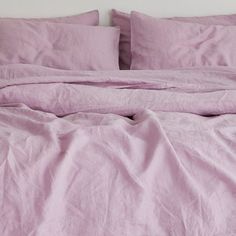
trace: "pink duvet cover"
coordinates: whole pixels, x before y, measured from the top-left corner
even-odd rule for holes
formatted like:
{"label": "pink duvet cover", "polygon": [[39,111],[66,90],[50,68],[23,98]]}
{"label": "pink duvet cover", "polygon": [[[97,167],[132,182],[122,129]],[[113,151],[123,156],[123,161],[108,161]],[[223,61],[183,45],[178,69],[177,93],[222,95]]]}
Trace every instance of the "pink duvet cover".
{"label": "pink duvet cover", "polygon": [[236,69],[189,69],[162,71],[90,72],[62,71],[37,66],[23,65],[0,66],[0,229],[0,236],[7,236],[123,236],[232,236],[236,234]]}

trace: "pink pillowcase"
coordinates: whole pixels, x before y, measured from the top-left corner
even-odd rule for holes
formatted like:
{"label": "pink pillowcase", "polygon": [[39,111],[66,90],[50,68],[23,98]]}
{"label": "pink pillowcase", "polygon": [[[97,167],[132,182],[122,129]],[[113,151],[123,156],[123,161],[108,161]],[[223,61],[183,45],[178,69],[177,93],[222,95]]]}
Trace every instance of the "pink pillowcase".
{"label": "pink pillowcase", "polygon": [[130,20],[130,15],[113,9],[111,13],[111,17],[112,25],[120,28],[120,34],[119,53],[119,61],[120,69],[124,70],[128,70],[130,69],[131,61],[131,39]]}
{"label": "pink pillowcase", "polygon": [[228,66],[232,67],[236,66],[236,26],[205,25],[196,23],[185,23],[178,21],[159,19],[135,12],[131,12],[131,46],[132,58],[131,69],[165,69],[197,66]]}
{"label": "pink pillowcase", "polygon": [[36,22],[47,22],[60,23],[79,24],[97,26],[99,23],[99,14],[98,10],[94,10],[88,12],[82,13],[78,15],[69,16],[52,18],[28,18],[30,19],[24,18],[0,18],[0,21],[4,20],[13,21],[19,21]]}
{"label": "pink pillowcase", "polygon": [[29,64],[33,64],[63,69],[86,70],[119,70],[118,59],[119,29],[114,27],[108,27],[90,26],[70,24],[54,23],[45,22],[1,20],[0,23],[0,65],[7,64],[16,64],[20,63]]}
{"label": "pink pillowcase", "polygon": [[[112,12],[112,25],[120,27],[121,33],[120,38],[120,42],[119,46],[120,50],[120,68],[123,69],[130,69],[131,63],[131,42],[130,18],[130,14],[124,13],[113,9]],[[199,23],[207,25],[236,25],[236,14],[232,15],[213,16],[197,17],[181,17],[169,18],[169,20],[175,20],[179,21],[188,22]]]}

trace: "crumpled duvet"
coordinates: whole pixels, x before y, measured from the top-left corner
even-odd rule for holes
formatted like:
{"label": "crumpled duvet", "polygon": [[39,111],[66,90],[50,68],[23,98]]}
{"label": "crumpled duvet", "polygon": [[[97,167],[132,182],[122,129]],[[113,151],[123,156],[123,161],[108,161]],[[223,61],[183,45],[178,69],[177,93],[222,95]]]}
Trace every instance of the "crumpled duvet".
{"label": "crumpled duvet", "polygon": [[29,65],[0,66],[0,236],[154,236],[236,236],[236,70],[227,68],[191,69],[156,71],[88,72],[64,71]]}

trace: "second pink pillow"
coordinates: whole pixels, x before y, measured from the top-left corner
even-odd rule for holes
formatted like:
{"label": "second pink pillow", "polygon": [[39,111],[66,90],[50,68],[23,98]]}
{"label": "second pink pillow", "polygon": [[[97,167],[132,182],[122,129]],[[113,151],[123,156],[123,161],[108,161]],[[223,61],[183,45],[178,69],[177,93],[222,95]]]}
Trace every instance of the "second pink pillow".
{"label": "second pink pillow", "polygon": [[185,23],[178,21],[159,19],[135,12],[131,12],[131,46],[132,60],[131,69],[165,69],[189,67],[216,66],[223,66],[236,67],[236,26],[205,25],[196,23]]}
{"label": "second pink pillow", "polygon": [[59,23],[78,24],[86,25],[97,26],[99,23],[99,14],[98,10],[95,10],[91,11],[83,13],[76,15],[62,17],[48,18],[0,18],[0,21],[6,20],[9,21],[13,21],[17,22],[21,21],[34,22],[44,22]]}
{"label": "second pink pillow", "polygon": [[[130,21],[130,14],[118,11],[113,9],[111,18],[112,20],[112,25],[120,27],[121,33],[120,38],[120,42],[119,46],[120,50],[120,68],[123,69],[130,69],[131,63],[131,42]],[[215,16],[193,17],[182,17],[168,18],[174,20],[186,22],[199,23],[207,25],[226,25],[224,26],[232,25],[236,25],[236,14],[232,14],[234,15],[223,15]]]}
{"label": "second pink pillow", "polygon": [[0,65],[11,64],[16,64],[20,63],[25,64],[32,64],[61,69],[84,70],[115,70],[119,69],[118,60],[119,29],[114,27],[90,26],[69,24],[42,22],[14,21],[2,20],[4,21],[0,21]]}

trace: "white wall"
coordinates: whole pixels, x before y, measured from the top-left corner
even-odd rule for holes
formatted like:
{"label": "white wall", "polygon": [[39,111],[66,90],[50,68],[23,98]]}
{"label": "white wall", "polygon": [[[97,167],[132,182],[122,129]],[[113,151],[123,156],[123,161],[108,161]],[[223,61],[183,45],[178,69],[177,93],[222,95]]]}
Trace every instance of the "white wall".
{"label": "white wall", "polygon": [[161,17],[180,16],[208,15],[221,14],[236,13],[236,0],[36,0],[0,0],[0,17],[39,17],[58,16],[74,14],[93,9],[99,9],[101,13],[101,17],[100,17],[102,24],[108,24],[109,14],[109,10],[112,8],[125,11],[136,10],[152,15]]}

